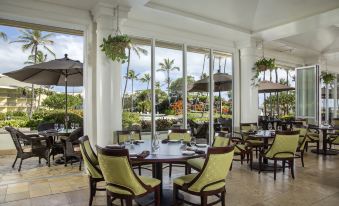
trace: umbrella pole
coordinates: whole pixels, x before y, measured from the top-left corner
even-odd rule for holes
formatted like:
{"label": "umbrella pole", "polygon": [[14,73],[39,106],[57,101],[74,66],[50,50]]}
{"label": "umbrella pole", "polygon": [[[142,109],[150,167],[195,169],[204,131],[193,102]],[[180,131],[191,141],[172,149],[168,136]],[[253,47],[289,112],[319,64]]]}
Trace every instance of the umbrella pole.
{"label": "umbrella pole", "polygon": [[279,117],[279,93],[278,92],[276,93],[277,97],[277,117]]}
{"label": "umbrella pole", "polygon": [[265,100],[266,102],[266,95],[264,92],[264,115],[266,118],[267,115],[267,111],[266,104]]}
{"label": "umbrella pole", "polygon": [[219,93],[220,107],[220,118],[222,118],[222,104],[221,93],[219,89]]}
{"label": "umbrella pole", "polygon": [[68,129],[68,100],[67,89],[68,85],[66,84],[68,84],[67,80],[68,76],[68,73],[66,69],[65,76],[65,96],[66,94],[65,99],[66,104],[65,107],[65,128]]}

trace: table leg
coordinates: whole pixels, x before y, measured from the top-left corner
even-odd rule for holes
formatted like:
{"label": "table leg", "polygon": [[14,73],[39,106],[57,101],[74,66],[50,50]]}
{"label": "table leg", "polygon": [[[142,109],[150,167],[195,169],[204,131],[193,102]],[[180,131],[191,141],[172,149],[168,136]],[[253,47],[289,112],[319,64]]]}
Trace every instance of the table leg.
{"label": "table leg", "polygon": [[325,130],[327,129],[323,130],[323,147],[324,155],[328,154],[327,153],[327,130]]}
{"label": "table leg", "polygon": [[336,151],[332,150],[328,150],[327,147],[327,137],[328,133],[326,129],[322,129],[323,138],[322,145],[323,143],[322,147],[323,148],[319,150],[319,152],[315,149],[314,149],[310,151],[317,154],[330,155],[336,155],[339,153]]}

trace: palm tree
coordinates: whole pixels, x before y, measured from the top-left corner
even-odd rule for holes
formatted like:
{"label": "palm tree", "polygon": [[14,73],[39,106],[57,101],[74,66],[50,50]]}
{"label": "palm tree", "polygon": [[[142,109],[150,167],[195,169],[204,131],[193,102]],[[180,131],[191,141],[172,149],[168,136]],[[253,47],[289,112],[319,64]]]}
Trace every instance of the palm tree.
{"label": "palm tree", "polygon": [[[53,40],[48,39],[54,35],[53,33],[49,33],[44,35],[41,31],[37,30],[31,30],[27,29],[25,30],[20,30],[21,34],[21,35],[18,36],[17,40],[12,41],[9,43],[22,43],[22,50],[24,51],[31,50],[32,59],[34,64],[38,64],[39,47],[43,47],[43,49],[44,49],[55,57],[55,53],[51,51],[51,49],[46,45],[52,45],[54,44]],[[32,84],[32,95],[30,112],[30,116],[31,118],[33,112],[34,96],[34,84]]]}
{"label": "palm tree", "polygon": [[174,64],[174,59],[170,60],[169,58],[165,59],[164,58],[164,62],[160,62],[159,64],[160,68],[158,69],[157,70],[157,71],[161,71],[166,73],[167,77],[165,81],[167,84],[167,88],[168,98],[170,95],[170,84],[172,80],[171,80],[170,76],[170,72],[175,70],[179,71],[180,69],[179,67],[175,67],[173,66]]}
{"label": "palm tree", "polygon": [[149,73],[145,73],[141,79],[140,77],[140,81],[144,83],[147,83],[147,91],[149,88],[149,84],[151,80],[151,75]]}
{"label": "palm tree", "polygon": [[[139,47],[134,44],[130,44],[130,46],[128,48],[128,56],[127,65],[126,76],[128,76],[130,69],[131,52],[132,50],[140,59],[140,54],[147,55],[148,53],[148,51],[147,50],[142,48],[143,47]],[[122,98],[122,108],[124,108],[124,103],[127,86],[128,80],[126,77],[125,83],[124,90]]]}
{"label": "palm tree", "polygon": [[132,89],[131,94],[131,111],[132,113],[134,109],[133,108],[134,104],[133,106],[134,102],[133,101],[134,85],[134,80],[138,80],[138,76],[141,74],[136,74],[134,70],[129,70],[129,72],[127,76],[124,77],[128,80],[129,78],[131,81],[132,86],[131,91]]}
{"label": "palm tree", "polygon": [[2,39],[6,41],[7,41],[7,37],[6,33],[0,31],[0,39]]}

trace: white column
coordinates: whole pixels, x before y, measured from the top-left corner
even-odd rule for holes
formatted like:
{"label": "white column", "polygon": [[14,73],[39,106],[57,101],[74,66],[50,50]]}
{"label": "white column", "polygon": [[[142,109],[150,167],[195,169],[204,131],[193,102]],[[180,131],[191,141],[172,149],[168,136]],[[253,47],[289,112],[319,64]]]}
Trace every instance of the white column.
{"label": "white column", "polygon": [[99,2],[93,10],[92,12],[96,23],[96,124],[97,144],[101,146],[105,146],[113,143],[113,132],[122,129],[122,110],[120,90],[121,82],[121,63],[115,62],[106,57],[106,56],[101,50],[100,46],[104,38],[107,38],[108,35],[114,35],[115,25],[116,20],[113,16],[113,7],[115,6]]}
{"label": "white column", "polygon": [[240,119],[241,117],[241,123],[258,122],[258,88],[252,85],[252,78],[254,74],[252,69],[256,60],[255,51],[256,53],[255,43],[251,43],[249,47],[247,47],[240,49],[240,77],[241,81],[240,85],[241,89],[240,88],[241,94],[241,109],[240,107],[241,114]]}

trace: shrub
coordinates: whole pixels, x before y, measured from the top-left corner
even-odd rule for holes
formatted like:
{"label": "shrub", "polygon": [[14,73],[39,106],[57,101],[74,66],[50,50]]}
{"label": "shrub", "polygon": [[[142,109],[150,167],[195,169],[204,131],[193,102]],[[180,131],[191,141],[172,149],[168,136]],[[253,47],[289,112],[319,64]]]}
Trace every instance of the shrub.
{"label": "shrub", "polygon": [[122,117],[122,122],[123,128],[128,129],[129,129],[133,126],[131,125],[139,124],[140,120],[140,115],[137,113],[127,112],[123,112]]}
{"label": "shrub", "polygon": [[166,109],[165,111],[164,109],[164,113],[167,115],[175,115],[176,114],[174,110],[170,109]]}
{"label": "shrub", "polygon": [[27,121],[28,120],[6,120],[4,121],[0,121],[0,128],[7,127],[5,126],[10,126],[18,128],[22,127],[26,127]]}

